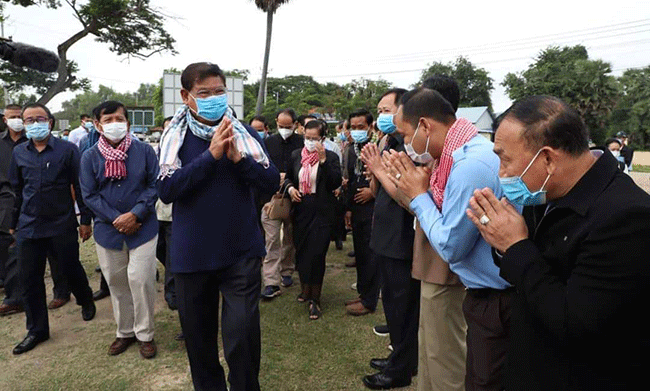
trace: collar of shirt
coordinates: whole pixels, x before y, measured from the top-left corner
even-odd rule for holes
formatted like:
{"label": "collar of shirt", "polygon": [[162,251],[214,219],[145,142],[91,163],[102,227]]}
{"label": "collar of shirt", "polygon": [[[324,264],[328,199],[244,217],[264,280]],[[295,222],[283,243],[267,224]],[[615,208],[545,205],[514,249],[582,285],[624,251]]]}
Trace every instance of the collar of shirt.
{"label": "collar of shirt", "polygon": [[[53,150],[54,146],[58,141],[55,141],[56,137],[55,137],[50,133],[45,149],[49,148]],[[34,144],[33,140],[29,140],[29,144],[27,146],[28,150],[30,150],[37,153],[40,153],[36,148]]]}
{"label": "collar of shirt", "polygon": [[28,140],[26,137],[24,132],[22,132],[21,137],[16,141],[14,141],[11,137],[10,132],[11,131],[7,130],[1,134],[0,137],[1,138],[7,141],[9,141],[16,145],[23,142]]}
{"label": "collar of shirt", "polygon": [[596,198],[600,195],[618,172],[618,163],[615,157],[611,154],[604,154],[599,150],[591,151],[597,158],[596,162],[591,167],[568,193],[563,197],[554,201],[556,208],[568,208],[573,210],[584,217],[589,207],[594,203]]}

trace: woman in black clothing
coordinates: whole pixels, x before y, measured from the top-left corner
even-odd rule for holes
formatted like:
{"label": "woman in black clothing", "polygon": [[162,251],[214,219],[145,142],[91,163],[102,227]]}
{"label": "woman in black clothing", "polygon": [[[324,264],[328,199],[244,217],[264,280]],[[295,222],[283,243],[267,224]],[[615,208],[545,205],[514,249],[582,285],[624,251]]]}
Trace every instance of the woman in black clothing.
{"label": "woman in black clothing", "polygon": [[287,169],[285,184],[293,202],[293,215],[294,243],[296,251],[296,266],[299,273],[302,291],[298,298],[299,301],[309,301],[309,319],[317,319],[321,316],[320,303],[321,289],[325,271],[325,262],[330,240],[331,232],[336,218],[335,211],[336,199],[333,193],[341,184],[342,179],[339,158],[334,152],[326,151],[322,143],[325,137],[327,125],[323,120],[312,120],[305,125],[305,148],[294,151],[291,157],[291,163]]}

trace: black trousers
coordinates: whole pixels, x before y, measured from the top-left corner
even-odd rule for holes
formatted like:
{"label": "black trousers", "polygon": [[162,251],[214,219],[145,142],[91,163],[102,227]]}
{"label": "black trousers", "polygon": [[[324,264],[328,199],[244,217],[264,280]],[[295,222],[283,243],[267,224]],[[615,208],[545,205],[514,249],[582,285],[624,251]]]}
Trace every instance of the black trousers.
{"label": "black trousers", "polygon": [[219,362],[218,335],[219,305],[219,297],[222,296],[221,327],[225,358],[229,368],[228,382],[232,391],[260,391],[258,378],[260,369],[261,341],[259,302],[261,287],[261,258],[242,260],[222,270],[191,273],[175,273],[178,307],[195,389],[199,391],[209,390],[226,391],[226,382],[223,368]]}
{"label": "black trousers", "polygon": [[44,276],[47,255],[49,251],[59,262],[61,269],[66,275],[71,291],[80,307],[93,302],[92,295],[86,274],[79,260],[79,247],[76,230],[72,230],[59,236],[35,239],[19,238],[18,245],[20,284],[24,294],[24,304],[26,315],[28,334],[42,336],[49,336],[49,327]]}
{"label": "black trousers", "polygon": [[504,387],[503,380],[507,353],[509,342],[511,307],[510,303],[512,291],[480,290],[478,292],[469,289],[463,303],[463,310],[467,323],[467,358],[465,383],[467,391],[501,391]]}
{"label": "black trousers", "polygon": [[418,342],[420,282],[411,277],[411,262],[382,256],[376,255],[381,272],[383,284],[382,293],[382,300],[390,336],[393,351],[389,357],[389,362],[383,373],[389,377],[402,379],[411,377],[418,364]]}
{"label": "black trousers", "polygon": [[156,250],[156,256],[159,262],[161,262],[165,267],[164,284],[165,300],[171,308],[176,308],[176,298],[174,277],[170,270],[170,260],[171,254],[170,250],[172,227],[172,222],[164,221],[159,221],[159,229],[158,240]]}
{"label": "black trousers", "polygon": [[5,293],[5,297],[2,303],[9,305],[22,305],[19,280],[19,267],[18,262],[17,247],[13,237],[6,233],[0,233],[0,262],[3,262],[5,269],[4,287]]}
{"label": "black trousers", "polygon": [[63,270],[64,267],[60,261],[56,257],[52,251],[47,251],[47,260],[50,266],[50,270],[53,283],[53,294],[54,298],[63,299],[69,299],[71,292],[67,277],[67,274],[65,270]]}
{"label": "black trousers", "polygon": [[13,240],[12,236],[5,232],[0,232],[0,280],[5,280],[7,275],[6,264],[7,264],[9,255],[8,252],[9,247]]}
{"label": "black trousers", "polygon": [[357,274],[357,290],[361,299],[362,304],[367,308],[373,311],[376,309],[379,295],[380,279],[376,256],[374,258],[370,249],[370,239],[372,228],[372,217],[374,206],[374,202],[370,202],[362,205],[356,205],[351,208],[352,213],[351,220],[353,235],[353,242],[355,255]]}

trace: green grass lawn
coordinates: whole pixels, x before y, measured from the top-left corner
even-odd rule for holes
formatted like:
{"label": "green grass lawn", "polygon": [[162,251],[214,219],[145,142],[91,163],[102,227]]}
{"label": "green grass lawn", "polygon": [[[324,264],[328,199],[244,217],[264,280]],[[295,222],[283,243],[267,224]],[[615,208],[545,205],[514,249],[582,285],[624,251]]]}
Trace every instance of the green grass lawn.
{"label": "green grass lawn", "polygon": [[650,166],[634,164],[633,167],[633,171],[636,172],[650,173]]}
{"label": "green grass lawn", "polygon": [[[177,313],[169,310],[162,299],[162,284],[158,283],[155,341],[158,345],[158,356],[150,361],[140,358],[136,345],[120,356],[112,357],[107,355],[107,350],[115,335],[115,326],[109,298],[98,302],[98,316],[91,322],[82,322],[79,307],[72,302],[61,308],[50,312],[51,339],[30,352],[19,356],[13,356],[10,349],[25,336],[24,313],[0,318],[0,390],[192,390],[188,363],[183,343],[175,341],[174,337],[180,330]],[[346,255],[351,249],[352,241],[350,236],[342,251],[330,248],[322,298],[323,317],[317,321],[308,320],[307,305],[296,301],[299,290],[298,284],[283,290],[283,294],[272,301],[261,303],[262,353],[260,380],[262,390],[363,390],[362,376],[376,372],[368,366],[370,358],[388,356],[388,338],[377,337],[372,331],[372,325],[386,322],[380,305],[376,313],[360,317],[346,316],[343,302],[355,296],[349,285],[356,280],[356,271],[343,266],[349,259]],[[89,241],[81,246],[81,257],[94,289],[98,288],[98,275],[93,270],[97,263],[93,242]],[[52,291],[48,283],[48,295]],[[403,390],[416,389],[412,386]]]}

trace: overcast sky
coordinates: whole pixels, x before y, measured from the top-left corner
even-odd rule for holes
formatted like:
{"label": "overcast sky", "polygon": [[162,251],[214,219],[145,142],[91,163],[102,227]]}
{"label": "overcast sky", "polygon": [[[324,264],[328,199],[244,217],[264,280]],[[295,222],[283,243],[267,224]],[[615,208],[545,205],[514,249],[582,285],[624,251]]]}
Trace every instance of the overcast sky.
{"label": "overcast sky", "polygon": [[[314,76],[319,82],[345,83],[362,77],[387,80],[400,87],[408,87],[418,80],[422,71],[431,61],[449,62],[462,54],[477,66],[485,68],[494,80],[493,103],[496,112],[505,110],[511,104],[500,85],[506,73],[524,71],[539,52],[550,45],[586,45],[591,58],[599,58],[611,63],[614,74],[619,75],[626,69],[650,66],[650,6],[648,1],[619,0],[614,2],[595,2],[552,0],[534,2],[516,1],[453,1],[443,2],[423,0],[294,0],[280,7],[274,19],[269,76],[276,77],[301,74]],[[102,83],[119,91],[135,91],[140,83],[156,83],[165,68],[183,69],[190,62],[211,61],[226,69],[250,69],[252,82],[260,77],[265,44],[266,16],[249,0],[151,0],[151,4],[177,19],[168,21],[167,28],[176,40],[177,55],[161,54],[145,60],[119,58],[109,50],[109,45],[95,42],[91,35],[71,47],[67,56],[79,64],[79,75],[91,79],[94,89]],[[57,10],[34,7],[7,6],[4,33],[16,40],[56,51],[56,46],[82,28],[63,1],[64,6]],[[51,109],[58,110],[62,102],[73,97],[74,93],[61,93],[50,102]]]}

